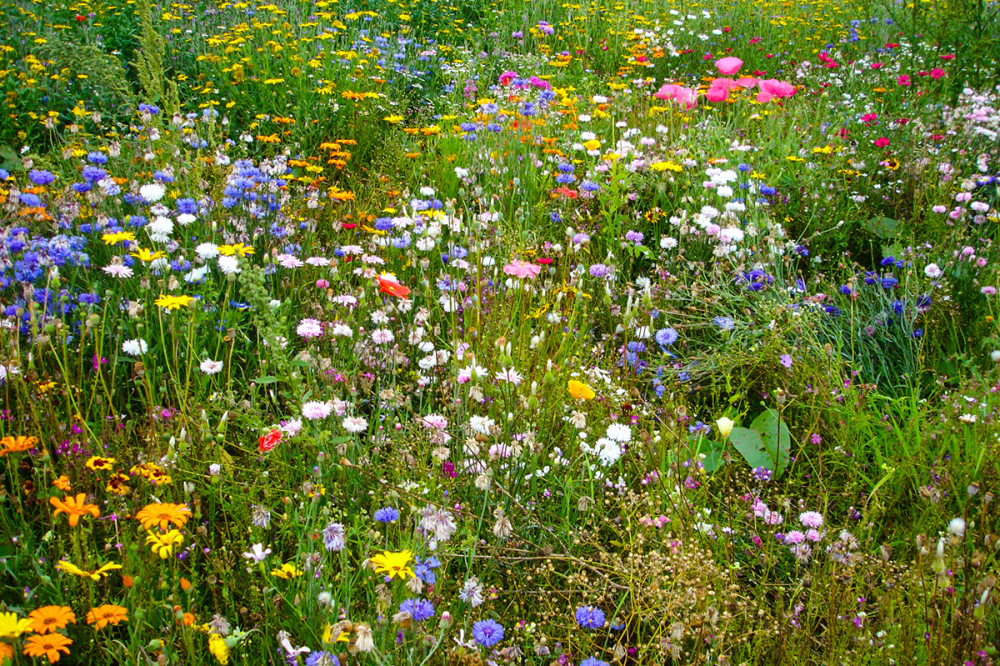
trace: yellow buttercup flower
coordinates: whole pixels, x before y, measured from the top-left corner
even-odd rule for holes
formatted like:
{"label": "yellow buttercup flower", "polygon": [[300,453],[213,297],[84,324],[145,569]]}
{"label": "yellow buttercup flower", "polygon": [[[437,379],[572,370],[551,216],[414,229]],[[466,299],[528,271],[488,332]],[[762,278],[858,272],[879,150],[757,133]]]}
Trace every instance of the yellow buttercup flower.
{"label": "yellow buttercup flower", "polygon": [[159,555],[160,559],[165,559],[172,555],[175,546],[180,546],[184,541],[184,536],[179,530],[174,529],[160,535],[150,530],[146,539],[146,544],[151,546],[152,553]]}
{"label": "yellow buttercup flower", "polygon": [[285,563],[279,568],[272,570],[270,573],[275,576],[287,580],[297,577],[302,576],[303,572],[297,568],[293,563]]}
{"label": "yellow buttercup flower", "polygon": [[108,245],[115,245],[124,241],[135,241],[136,239],[134,233],[125,231],[120,231],[118,232],[102,234],[102,240]]}
{"label": "yellow buttercup flower", "polygon": [[67,560],[61,560],[56,565],[56,569],[74,575],[90,578],[91,580],[98,581],[103,577],[107,577],[110,571],[122,569],[122,565],[113,562],[105,564],[93,572],[89,572],[80,568]]}
{"label": "yellow buttercup flower", "polygon": [[167,256],[165,252],[161,251],[155,251],[145,248],[137,248],[137,252],[130,253],[130,255],[139,259],[145,263],[149,263],[157,259],[164,258]]}

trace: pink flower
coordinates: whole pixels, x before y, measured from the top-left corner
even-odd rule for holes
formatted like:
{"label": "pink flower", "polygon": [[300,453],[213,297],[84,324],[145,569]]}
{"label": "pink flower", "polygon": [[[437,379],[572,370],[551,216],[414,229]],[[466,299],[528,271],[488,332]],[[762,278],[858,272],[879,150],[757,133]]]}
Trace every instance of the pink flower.
{"label": "pink flower", "polygon": [[773,98],[787,98],[792,96],[797,92],[793,85],[775,79],[759,80],[760,91],[757,96],[758,103],[767,103]]}
{"label": "pink flower", "polygon": [[517,78],[517,73],[509,70],[502,73],[499,78],[500,85],[506,86],[510,84],[513,79]]}
{"label": "pink flower", "polygon": [[898,85],[903,86],[911,86],[911,81],[909,75],[901,75],[897,80]]}
{"label": "pink flower", "polygon": [[881,148],[889,145],[890,141],[887,137],[881,137],[874,141],[874,145]]}
{"label": "pink flower", "polygon": [[955,54],[943,54],[939,57],[943,60],[951,60],[955,58]]}
{"label": "pink flower", "polygon": [[726,76],[730,76],[736,73],[742,67],[743,63],[741,59],[734,57],[727,57],[717,60],[715,64],[720,73]]}
{"label": "pink flower", "polygon": [[674,84],[664,84],[657,93],[654,93],[654,97],[663,100],[673,100],[686,109],[691,109],[697,104],[697,92],[691,88],[679,86]]}
{"label": "pink flower", "polygon": [[538,275],[541,271],[541,267],[531,263],[520,260],[515,260],[504,267],[504,273],[510,275],[520,278],[527,278],[532,279]]}
{"label": "pink flower", "polygon": [[867,113],[861,116],[861,121],[866,124],[876,124],[878,116],[874,113]]}
{"label": "pink flower", "polygon": [[737,87],[737,83],[733,80],[728,78],[720,78],[713,81],[706,95],[709,101],[714,102],[720,102],[726,99],[731,89]]}
{"label": "pink flower", "polygon": [[937,68],[931,70],[930,74],[933,79],[937,79],[941,78],[945,76],[944,70]]}

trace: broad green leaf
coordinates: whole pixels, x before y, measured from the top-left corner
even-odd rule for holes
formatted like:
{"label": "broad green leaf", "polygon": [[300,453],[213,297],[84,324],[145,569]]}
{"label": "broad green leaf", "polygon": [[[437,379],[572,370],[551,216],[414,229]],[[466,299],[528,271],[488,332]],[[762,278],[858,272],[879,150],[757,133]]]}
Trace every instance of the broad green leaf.
{"label": "broad green leaf", "polygon": [[786,425],[780,421],[780,416],[774,409],[768,409],[757,417],[750,427],[759,434],[769,457],[773,462],[772,468],[777,478],[788,468],[790,460],[790,434]]}
{"label": "broad green leaf", "polygon": [[775,467],[774,462],[768,453],[760,434],[755,430],[739,427],[734,427],[730,435],[730,439],[737,450],[752,468],[764,467],[773,471]]}

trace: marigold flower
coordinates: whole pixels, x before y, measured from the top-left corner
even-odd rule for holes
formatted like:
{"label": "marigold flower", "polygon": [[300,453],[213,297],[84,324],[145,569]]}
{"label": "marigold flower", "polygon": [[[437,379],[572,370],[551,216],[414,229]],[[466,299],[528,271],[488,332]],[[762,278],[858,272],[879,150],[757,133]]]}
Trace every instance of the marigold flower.
{"label": "marigold flower", "polygon": [[192,512],[185,504],[161,503],[152,503],[147,505],[136,514],[135,518],[140,521],[144,529],[150,530],[154,525],[159,525],[160,529],[166,531],[172,522],[178,528],[183,528]]}
{"label": "marigold flower", "polygon": [[53,481],[53,484],[56,488],[65,492],[69,492],[72,488],[68,478],[66,475],[62,475]]}
{"label": "marigold flower", "polygon": [[121,621],[128,621],[127,613],[127,609],[120,606],[109,604],[105,604],[98,607],[92,608],[88,613],[86,619],[88,624],[94,625],[95,629],[98,630],[110,624],[117,626]]}
{"label": "marigold flower", "polygon": [[32,620],[25,618],[20,618],[13,612],[0,613],[0,639],[14,640],[20,637],[24,633],[32,630]]}
{"label": "marigold flower", "polygon": [[32,631],[38,634],[42,634],[54,632],[67,626],[67,624],[76,622],[76,617],[70,607],[55,605],[49,605],[38,608],[29,613],[29,617],[32,623]]}
{"label": "marigold flower", "polygon": [[86,493],[79,493],[73,498],[67,495],[64,501],[54,497],[50,498],[50,503],[56,508],[52,515],[54,517],[61,513],[66,513],[69,517],[69,523],[71,527],[76,527],[81,517],[89,514],[96,519],[100,514],[100,510],[96,505],[90,504],[85,504],[86,497]]}
{"label": "marigold flower", "polygon": [[34,658],[45,657],[52,663],[58,662],[64,652],[67,656],[70,652],[69,646],[73,641],[64,635],[56,633],[45,635],[40,635],[32,636],[26,640],[23,651],[24,654]]}

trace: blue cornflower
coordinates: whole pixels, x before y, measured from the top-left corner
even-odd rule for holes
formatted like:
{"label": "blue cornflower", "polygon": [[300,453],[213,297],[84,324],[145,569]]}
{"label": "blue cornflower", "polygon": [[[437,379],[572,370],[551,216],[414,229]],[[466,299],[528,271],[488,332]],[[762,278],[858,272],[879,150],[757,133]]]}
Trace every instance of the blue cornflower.
{"label": "blue cornflower", "polygon": [[713,319],[713,322],[723,330],[727,331],[731,331],[735,326],[735,322],[731,317],[718,316]]}
{"label": "blue cornflower", "polygon": [[504,636],[504,629],[500,624],[491,619],[476,622],[473,626],[472,634],[475,640],[484,647],[489,648],[503,640]]}
{"label": "blue cornflower", "polygon": [[399,511],[392,507],[384,507],[377,510],[374,515],[374,519],[378,522],[385,523],[389,523],[394,522],[399,519]]}
{"label": "blue cornflower", "polygon": [[608,663],[598,659],[595,657],[591,657],[584,660],[580,663],[580,666],[610,666]]}
{"label": "blue cornflower", "polygon": [[433,585],[436,581],[436,575],[432,570],[441,566],[441,562],[435,557],[431,556],[422,561],[419,557],[415,558],[414,575],[428,585]]}
{"label": "blue cornflower", "polygon": [[332,653],[325,651],[318,651],[312,653],[307,657],[305,662],[306,666],[339,666],[340,664],[339,659]]}
{"label": "blue cornflower", "polygon": [[51,172],[44,170],[31,170],[29,173],[30,180],[35,184],[40,186],[49,184],[55,180],[55,176]]}
{"label": "blue cornflower", "polygon": [[881,286],[887,290],[891,289],[898,285],[898,280],[891,276],[887,276],[880,281]]}
{"label": "blue cornflower", "polygon": [[582,628],[589,629],[600,629],[605,623],[605,614],[601,609],[591,606],[581,606],[576,609],[575,616],[576,621]]}
{"label": "blue cornflower", "polygon": [[421,622],[434,616],[434,607],[432,603],[426,600],[418,599],[406,599],[400,605],[399,612],[409,612],[415,622]]}
{"label": "blue cornflower", "polygon": [[678,340],[679,337],[676,331],[672,327],[667,327],[659,330],[655,335],[655,340],[660,346],[664,348],[671,345]]}
{"label": "blue cornflower", "polygon": [[108,159],[106,155],[100,152],[95,152],[88,153],[87,158],[88,162],[93,164],[102,165],[107,163]]}

